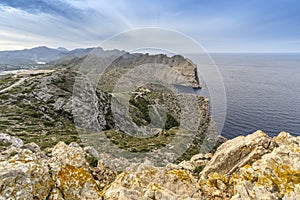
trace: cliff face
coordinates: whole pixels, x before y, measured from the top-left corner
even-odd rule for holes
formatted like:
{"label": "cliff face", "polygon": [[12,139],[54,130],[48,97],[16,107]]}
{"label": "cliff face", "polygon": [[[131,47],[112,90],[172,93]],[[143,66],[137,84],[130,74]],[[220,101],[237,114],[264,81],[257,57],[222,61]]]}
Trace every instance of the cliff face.
{"label": "cliff face", "polygon": [[164,167],[155,167],[148,163],[133,165],[125,171],[120,173],[106,166],[101,160],[97,161],[93,156],[93,147],[82,147],[75,143],[67,144],[60,142],[46,153],[40,150],[39,146],[33,143],[23,144],[20,140],[5,134],[0,134],[0,199],[113,199],[216,199],[230,199],[234,200],[255,199],[300,199],[300,155],[300,137],[293,137],[284,131],[272,139],[260,130],[250,135],[237,137],[222,144],[217,150],[215,154],[196,154],[188,161],[184,161],[178,164],[169,164]]}
{"label": "cliff face", "polygon": [[[93,52],[82,60],[81,71],[89,77],[90,79],[98,82],[98,86],[103,90],[111,93],[119,80],[126,74],[131,73],[135,76],[131,81],[135,78],[146,79],[155,73],[153,80],[158,77],[164,78],[164,81],[172,81],[179,85],[197,88],[201,88],[197,75],[197,66],[189,60],[179,55],[176,55],[171,57],[161,54],[157,55],[139,54],[131,54],[123,52],[100,52],[97,51]],[[159,66],[163,66],[164,70],[156,71],[154,70]],[[140,73],[135,69],[139,69],[144,66],[144,70]],[[101,72],[101,77],[99,80],[99,75]],[[149,70],[153,69],[153,71]]]}
{"label": "cliff face", "polygon": [[177,73],[186,79],[187,83],[185,83],[187,87],[188,86],[199,88],[200,86],[199,81],[197,77],[197,69],[196,65],[189,60],[180,55],[176,55],[171,57],[161,54],[157,55],[139,54],[126,54],[121,57],[115,60],[112,64],[113,67],[120,68],[130,68],[149,63],[155,64],[159,64],[167,66],[171,68]]}

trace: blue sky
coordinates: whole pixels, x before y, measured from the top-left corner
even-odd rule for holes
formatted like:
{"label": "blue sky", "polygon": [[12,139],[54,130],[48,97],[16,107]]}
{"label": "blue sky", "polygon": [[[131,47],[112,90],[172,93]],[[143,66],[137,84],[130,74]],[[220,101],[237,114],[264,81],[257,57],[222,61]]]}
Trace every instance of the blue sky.
{"label": "blue sky", "polygon": [[226,0],[154,0],[150,1],[134,0],[112,0],[108,1],[98,0],[0,0],[0,50],[29,48],[42,45],[53,47],[63,46],[71,49],[79,47],[97,46],[105,39],[121,32],[144,27],[158,27],[176,30],[183,33],[199,42],[208,52],[300,52],[300,0]]}

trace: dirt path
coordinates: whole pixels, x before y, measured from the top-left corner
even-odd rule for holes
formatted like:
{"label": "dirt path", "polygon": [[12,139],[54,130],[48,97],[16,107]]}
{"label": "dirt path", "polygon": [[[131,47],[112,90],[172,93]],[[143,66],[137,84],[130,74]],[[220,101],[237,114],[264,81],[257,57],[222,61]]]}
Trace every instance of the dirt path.
{"label": "dirt path", "polygon": [[0,89],[0,94],[3,93],[4,93],[9,90],[17,86],[18,86],[24,82],[27,78],[21,78],[21,79],[9,86],[1,90]]}
{"label": "dirt path", "polygon": [[[25,71],[21,71],[16,74],[17,75],[27,75],[34,74],[49,73],[55,71],[53,70],[23,70]],[[9,86],[1,90],[0,89],[0,94],[4,93],[10,90],[15,87],[19,86],[21,84],[27,79],[29,79],[29,77],[24,77],[22,78],[16,82]]]}

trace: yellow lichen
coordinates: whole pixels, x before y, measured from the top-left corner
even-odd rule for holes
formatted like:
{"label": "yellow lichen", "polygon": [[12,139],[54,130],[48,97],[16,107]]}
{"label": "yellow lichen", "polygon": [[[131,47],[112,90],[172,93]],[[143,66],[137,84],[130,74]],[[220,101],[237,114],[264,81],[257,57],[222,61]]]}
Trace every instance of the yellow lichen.
{"label": "yellow lichen", "polygon": [[150,190],[154,191],[159,190],[163,190],[163,187],[161,186],[157,183],[150,183],[148,186]]}
{"label": "yellow lichen", "polygon": [[185,181],[191,180],[191,176],[190,175],[187,171],[183,170],[172,170],[168,172],[168,173],[176,175],[178,178],[179,179]]}
{"label": "yellow lichen", "polygon": [[86,183],[88,183],[89,182],[96,193],[100,194],[100,191],[95,181],[92,176],[86,169],[82,168],[78,168],[67,164],[66,166],[62,167],[57,176],[60,183],[60,187],[63,192],[63,193],[68,192],[68,189],[73,188],[77,188],[84,187]]}
{"label": "yellow lichen", "polygon": [[[276,186],[279,190],[280,191],[280,195],[282,196],[287,193],[294,191],[296,185],[300,183],[300,171],[298,170],[292,169],[291,166],[278,163],[273,160],[269,161],[268,166],[271,171],[267,173],[266,171],[262,170],[256,171],[255,180],[254,175],[251,166],[245,166],[241,168],[237,174],[235,174],[231,177],[230,184],[234,185],[235,188],[236,184],[242,180],[253,182],[256,186],[265,186],[272,187]],[[236,190],[234,190],[234,193],[236,193]]]}

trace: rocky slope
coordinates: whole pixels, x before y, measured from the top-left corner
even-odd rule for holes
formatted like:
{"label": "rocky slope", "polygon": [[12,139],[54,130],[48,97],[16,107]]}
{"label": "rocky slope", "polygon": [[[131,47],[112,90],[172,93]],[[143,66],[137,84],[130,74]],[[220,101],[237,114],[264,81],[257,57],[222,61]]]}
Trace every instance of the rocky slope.
{"label": "rocky slope", "polygon": [[[188,121],[183,129],[182,139],[193,138],[187,145],[189,149],[184,149],[181,157],[177,158],[171,155],[167,159],[163,158],[165,163],[173,161],[180,161],[186,159],[197,153],[215,150],[211,143],[216,147],[225,140],[217,136],[209,112],[209,103],[208,99],[190,94],[177,94],[160,85],[150,84],[140,85],[132,91],[112,91],[120,75],[128,74],[134,67],[145,64],[160,64],[164,67],[168,65],[172,72],[159,75],[168,75],[170,79],[181,80],[176,77],[185,77],[189,86],[200,87],[195,72],[197,66],[181,56],[168,57],[163,55],[131,54],[117,50],[107,51],[100,49],[94,49],[92,56],[96,54],[97,58],[86,67],[85,62],[96,57],[86,57],[67,64],[63,63],[57,64],[55,71],[48,70],[43,73],[34,73],[0,76],[0,131],[20,138],[27,143],[34,142],[38,144],[42,150],[52,147],[61,140],[67,143],[76,142],[82,146],[88,142],[79,137],[77,127],[82,128],[81,118],[90,122],[91,126],[96,124],[97,131],[102,133],[94,137],[99,139],[97,143],[101,143],[101,138],[106,137],[115,145],[125,150],[133,153],[140,152],[150,152],[157,157],[161,154],[155,151],[165,147],[171,149],[177,144],[170,144],[174,137],[179,135],[179,126],[183,124],[180,115],[188,116],[191,112],[197,117],[183,117]],[[96,66],[109,63],[107,70],[102,75],[95,89],[91,88],[86,78],[91,74],[98,75],[92,70],[97,70]],[[195,106],[190,106],[186,109],[180,108],[179,103],[189,99],[194,99]],[[124,97],[128,98],[125,104],[118,103]],[[128,112],[124,112],[124,105],[129,107]],[[144,139],[138,138],[137,134],[148,138]],[[158,115],[163,112],[166,116],[162,118]],[[79,70],[80,66],[85,66],[84,70]],[[191,127],[187,124],[195,124],[195,127]],[[79,84],[73,87],[79,79]],[[193,123],[196,119],[200,123]],[[139,79],[139,75],[133,78]],[[90,99],[96,100],[90,103]],[[180,84],[183,82],[175,82]]]}
{"label": "rocky slope", "polygon": [[4,134],[0,134],[0,199],[93,199],[177,199],[230,199],[234,200],[255,199],[300,199],[300,137],[293,137],[284,131],[272,139],[260,130],[250,135],[237,137],[222,144],[217,150],[215,154],[196,154],[188,161],[184,161],[178,164],[169,164],[164,167],[155,167],[148,163],[133,165],[123,172],[119,173],[108,167],[100,160],[91,159],[93,153],[92,147],[81,147],[76,143],[67,144],[60,142],[50,149],[47,155],[34,143],[24,144],[20,139]]}

